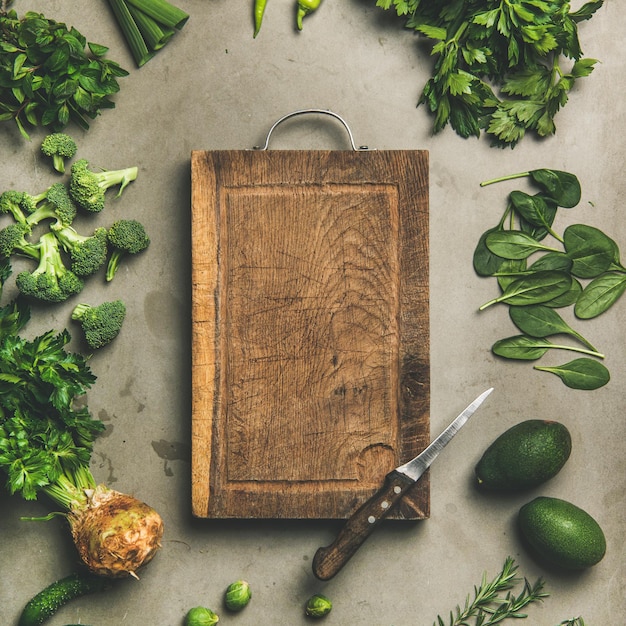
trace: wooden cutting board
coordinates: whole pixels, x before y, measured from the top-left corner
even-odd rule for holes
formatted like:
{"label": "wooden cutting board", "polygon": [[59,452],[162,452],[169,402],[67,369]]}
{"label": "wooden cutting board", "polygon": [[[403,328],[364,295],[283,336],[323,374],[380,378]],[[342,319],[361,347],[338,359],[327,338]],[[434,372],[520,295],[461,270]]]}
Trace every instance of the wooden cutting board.
{"label": "wooden cutting board", "polygon": [[[379,487],[385,473],[419,453],[429,442],[428,152],[424,151],[327,151],[255,150],[192,152],[192,508],[194,516],[206,518],[346,518]],[[412,490],[394,517],[407,520],[429,517],[428,474]]]}

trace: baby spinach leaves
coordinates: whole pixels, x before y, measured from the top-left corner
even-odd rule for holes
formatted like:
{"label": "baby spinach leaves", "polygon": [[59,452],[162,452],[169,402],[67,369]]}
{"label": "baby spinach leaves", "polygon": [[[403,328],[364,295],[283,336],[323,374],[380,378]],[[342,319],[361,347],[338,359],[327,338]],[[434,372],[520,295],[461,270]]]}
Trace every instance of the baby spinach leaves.
{"label": "baby spinach leaves", "polygon": [[[500,294],[479,307],[481,311],[497,303],[508,304],[511,320],[522,334],[495,341],[491,351],[502,358],[535,361],[551,350],[567,350],[587,355],[562,365],[551,367],[534,365],[536,370],[550,372],[558,376],[567,387],[590,390],[606,385],[610,378],[609,371],[598,359],[605,358],[583,335],[566,322],[557,309],[572,307],[575,318],[585,320],[597,317],[611,307],[626,291],[626,269],[621,262],[618,244],[598,228],[583,224],[571,224],[560,235],[553,227],[559,208],[572,209],[581,201],[581,186],[576,176],[567,172],[543,168],[506,176],[481,183],[481,186],[525,177],[540,190],[533,195],[516,189],[509,194],[507,206],[499,223],[482,234],[474,250],[473,265],[478,276],[497,278]],[[566,335],[580,345],[562,344],[549,339],[557,335]],[[546,243],[549,237],[554,243]]]}

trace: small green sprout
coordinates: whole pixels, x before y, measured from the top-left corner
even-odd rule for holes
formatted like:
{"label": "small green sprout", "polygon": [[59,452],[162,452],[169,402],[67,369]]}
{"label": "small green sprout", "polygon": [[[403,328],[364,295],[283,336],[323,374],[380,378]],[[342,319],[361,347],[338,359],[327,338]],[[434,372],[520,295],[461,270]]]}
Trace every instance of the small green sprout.
{"label": "small green sprout", "polygon": [[325,596],[320,594],[312,595],[307,602],[305,608],[305,614],[310,617],[319,618],[326,616],[332,610],[332,602]]}
{"label": "small green sprout", "polygon": [[219,622],[219,616],[208,608],[199,606],[191,609],[187,614],[185,621],[185,626],[213,626]]}
{"label": "small green sprout", "polygon": [[228,609],[232,611],[240,611],[248,604],[251,598],[252,594],[249,584],[243,580],[238,580],[227,587],[225,594],[225,604]]}

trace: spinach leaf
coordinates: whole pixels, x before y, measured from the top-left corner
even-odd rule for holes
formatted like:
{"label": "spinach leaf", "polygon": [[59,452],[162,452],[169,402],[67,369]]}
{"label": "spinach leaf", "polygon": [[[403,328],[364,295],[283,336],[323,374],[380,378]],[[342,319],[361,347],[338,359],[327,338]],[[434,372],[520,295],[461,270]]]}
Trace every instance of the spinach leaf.
{"label": "spinach leaf", "polygon": [[536,238],[543,239],[547,233],[552,235],[557,239],[561,239],[551,228],[557,212],[557,207],[554,202],[545,200],[541,195],[530,195],[521,191],[512,191],[509,196],[513,206],[523,220],[533,227],[532,229],[523,228],[523,230],[528,231],[532,234],[534,233]]}
{"label": "spinach leaf", "polygon": [[525,276],[516,280],[509,284],[500,296],[482,305],[479,309],[483,310],[494,303],[504,302],[510,305],[521,306],[546,302],[561,295],[570,289],[572,279],[567,273],[554,271],[542,271],[529,276]]}
{"label": "spinach leaf", "polygon": [[500,230],[500,231],[489,233],[485,239],[485,243],[488,249],[494,254],[500,257],[508,259],[524,259],[538,251],[548,251],[557,252],[559,251],[546,247],[530,235],[518,230]]}
{"label": "spinach leaf", "polygon": [[573,208],[580,202],[581,196],[581,187],[578,178],[574,175],[570,173],[558,170],[546,169],[545,168],[532,170],[528,173],[535,182],[543,187],[548,194],[560,207],[567,208]]}
{"label": "spinach leaf", "polygon": [[559,349],[572,351],[586,354],[600,358],[604,358],[604,355],[593,350],[561,344],[555,344],[544,338],[533,337],[526,335],[518,335],[499,340],[493,344],[492,349],[493,353],[504,358],[520,360],[537,360],[542,356],[550,349]]}
{"label": "spinach leaf", "polygon": [[595,360],[588,358],[579,358],[563,365],[554,367],[542,366],[534,366],[536,370],[550,372],[560,377],[564,384],[570,388],[584,390],[592,390],[597,389],[607,384],[610,379],[610,374],[607,368],[601,363]]}
{"label": "spinach leaf", "polygon": [[594,227],[582,224],[575,224],[564,229],[563,244],[567,255],[571,258],[573,263],[571,273],[575,276],[582,278],[595,278],[609,269],[619,255],[619,251],[615,242],[600,230]]}
{"label": "spinach leaf", "polygon": [[553,308],[562,308],[571,306],[575,304],[583,290],[582,284],[575,278],[572,278],[570,289],[562,294],[544,303],[544,305]]}
{"label": "spinach leaf", "polygon": [[548,252],[544,254],[534,262],[530,266],[529,270],[533,271],[548,270],[553,270],[569,272],[573,264],[573,260],[563,252],[557,252]]}
{"label": "spinach leaf", "polygon": [[584,345],[592,351],[596,351],[595,347],[579,333],[572,328],[558,313],[551,308],[541,305],[531,305],[524,307],[510,307],[509,312],[511,318],[514,324],[525,334],[536,338],[541,338],[559,334],[564,334],[569,335],[577,339]]}
{"label": "spinach leaf", "polygon": [[486,242],[487,237],[492,233],[502,231],[501,227],[496,227],[486,231],[480,238],[473,253],[473,266],[476,273],[482,276],[490,276],[497,272],[504,261],[503,258],[495,254],[487,247]]}
{"label": "spinach leaf", "polygon": [[609,272],[601,275],[592,280],[582,291],[576,302],[574,309],[575,315],[581,319],[590,319],[598,316],[612,306],[622,295],[626,289],[626,274],[616,273]]}

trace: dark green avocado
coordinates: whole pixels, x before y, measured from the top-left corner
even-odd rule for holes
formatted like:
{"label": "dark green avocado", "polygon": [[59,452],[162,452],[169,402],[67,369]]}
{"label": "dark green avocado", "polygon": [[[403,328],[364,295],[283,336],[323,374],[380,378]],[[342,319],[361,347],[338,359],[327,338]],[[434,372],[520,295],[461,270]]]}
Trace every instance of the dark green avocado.
{"label": "dark green avocado", "polygon": [[486,450],[475,468],[475,477],[479,487],[486,490],[515,492],[532,488],[541,484],[553,477],[561,470],[571,454],[571,436],[564,424],[554,421],[533,419],[521,422],[501,434]]}
{"label": "dark green avocado", "polygon": [[567,501],[551,497],[539,497],[521,507],[518,516],[519,526],[522,536],[538,560],[548,565],[567,570],[583,570],[596,564],[604,557],[606,550],[606,542],[604,534],[596,520],[584,510]]}

